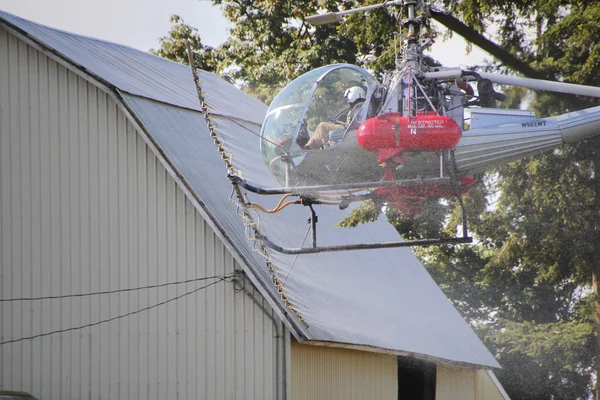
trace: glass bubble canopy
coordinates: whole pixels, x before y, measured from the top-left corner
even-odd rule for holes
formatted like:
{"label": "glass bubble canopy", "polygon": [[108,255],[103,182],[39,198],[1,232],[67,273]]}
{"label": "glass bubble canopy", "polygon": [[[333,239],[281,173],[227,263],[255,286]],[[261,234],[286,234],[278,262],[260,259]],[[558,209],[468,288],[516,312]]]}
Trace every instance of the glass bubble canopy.
{"label": "glass bubble canopy", "polygon": [[344,96],[345,90],[357,86],[363,89],[366,94],[366,100],[351,126],[343,126],[342,138],[347,130],[356,129],[372,109],[370,105],[371,99],[380,86],[376,79],[365,69],[349,64],[335,64],[313,70],[299,77],[286,86],[273,100],[267,112],[261,131],[261,151],[264,161],[279,182],[288,186],[292,169],[300,165],[309,151],[305,146],[320,122],[335,123],[347,111],[349,106]]}

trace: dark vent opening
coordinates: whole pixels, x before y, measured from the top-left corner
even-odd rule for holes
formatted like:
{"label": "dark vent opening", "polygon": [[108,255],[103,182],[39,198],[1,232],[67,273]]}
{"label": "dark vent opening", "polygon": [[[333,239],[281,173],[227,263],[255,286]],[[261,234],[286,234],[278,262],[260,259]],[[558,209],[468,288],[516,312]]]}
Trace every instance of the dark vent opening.
{"label": "dark vent opening", "polygon": [[404,400],[435,400],[436,376],[436,364],[434,363],[410,357],[398,357],[398,398]]}

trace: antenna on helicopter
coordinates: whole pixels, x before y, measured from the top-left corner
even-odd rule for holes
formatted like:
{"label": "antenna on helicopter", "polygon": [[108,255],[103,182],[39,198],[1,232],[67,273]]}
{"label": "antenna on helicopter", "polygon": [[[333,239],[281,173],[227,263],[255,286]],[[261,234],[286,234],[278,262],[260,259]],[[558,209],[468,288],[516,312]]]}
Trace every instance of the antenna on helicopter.
{"label": "antenna on helicopter", "polygon": [[395,0],[393,1],[387,1],[383,3],[375,5],[362,7],[354,9],[343,11],[337,12],[333,12],[322,14],[310,16],[305,19],[309,23],[316,26],[340,22],[344,22],[343,16],[352,14],[371,10],[391,6],[402,6],[404,2],[403,0]]}

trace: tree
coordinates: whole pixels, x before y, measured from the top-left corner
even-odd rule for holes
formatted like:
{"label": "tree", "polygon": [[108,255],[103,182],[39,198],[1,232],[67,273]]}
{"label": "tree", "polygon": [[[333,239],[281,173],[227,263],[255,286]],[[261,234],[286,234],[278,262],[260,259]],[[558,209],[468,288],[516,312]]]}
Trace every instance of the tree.
{"label": "tree", "polygon": [[[382,10],[375,12],[368,16],[354,16],[350,19],[355,21],[349,25],[330,25],[314,27],[305,22],[304,18],[323,8],[331,11],[336,10],[340,2],[333,0],[313,0],[302,2],[290,0],[277,1],[263,0],[216,0],[212,3],[222,6],[226,18],[235,25],[225,46],[225,52],[228,65],[236,69],[233,75],[246,91],[263,101],[268,103],[277,92],[293,79],[304,73],[321,66],[334,63],[349,63],[369,66],[378,72],[393,65],[393,54],[389,53],[382,57],[392,41],[396,22],[394,17]],[[351,8],[359,2],[348,1],[343,3],[343,8]],[[377,23],[364,23],[377,20]]]}
{"label": "tree", "polygon": [[[568,151],[542,155],[526,162],[514,163],[493,174],[494,182],[488,182],[488,192],[500,191],[494,207],[489,207],[477,217],[470,218],[473,234],[481,241],[476,245],[455,247],[445,246],[421,250],[421,255],[432,275],[493,351],[504,368],[498,376],[512,398],[587,398],[591,390],[594,354],[592,329],[593,325],[589,279],[585,270],[592,262],[590,249],[586,247],[591,226],[586,220],[591,208],[585,204],[594,196],[589,186],[590,169],[570,165]],[[569,178],[561,181],[556,173]]]}
{"label": "tree", "polygon": [[[600,269],[599,241],[600,201],[600,148],[597,140],[574,146],[565,146],[559,150],[510,165],[497,171],[495,189],[500,193],[494,210],[484,212],[474,220],[473,229],[482,242],[474,251],[476,258],[451,257],[445,264],[433,261],[427,263],[439,281],[449,284],[454,295],[477,292],[476,299],[488,315],[494,315],[490,325],[478,327],[507,369],[499,374],[507,389],[529,393],[527,398],[587,398],[592,389],[593,378],[600,376],[600,302],[598,280]],[[599,49],[598,42],[599,3],[522,1],[517,3],[469,1],[446,4],[463,15],[464,19],[481,30],[487,27],[482,23],[494,16],[499,25],[501,44],[551,77],[569,82],[598,85],[597,69]],[[534,103],[539,115],[545,116],[588,107],[598,103],[589,99],[538,93]],[[520,380],[510,371],[519,371],[519,365],[525,365],[528,371],[536,371],[540,379],[534,385]],[[448,256],[449,250],[438,249],[437,257]],[[473,312],[475,303],[471,302],[462,312]],[[532,42],[526,39],[529,32],[534,32],[537,38]],[[447,268],[448,264],[465,270],[458,273]],[[600,397],[600,388],[596,387],[596,398]]]}
{"label": "tree", "polygon": [[216,73],[221,72],[224,64],[224,58],[222,50],[203,45],[197,29],[185,24],[182,18],[176,15],[172,15],[169,21],[173,24],[166,36],[159,38],[160,48],[149,50],[152,54],[169,60],[184,64],[189,64],[187,52],[187,43],[189,43],[195,54],[198,67],[206,71]]}

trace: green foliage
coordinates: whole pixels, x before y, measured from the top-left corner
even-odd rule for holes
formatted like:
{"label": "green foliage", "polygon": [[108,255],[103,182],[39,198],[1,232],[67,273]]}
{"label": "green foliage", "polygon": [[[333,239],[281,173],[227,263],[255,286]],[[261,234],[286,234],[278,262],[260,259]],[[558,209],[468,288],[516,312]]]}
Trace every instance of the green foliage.
{"label": "green foliage", "polygon": [[360,206],[355,208],[350,215],[342,220],[338,225],[345,228],[351,228],[355,227],[360,224],[365,223],[372,222],[378,219],[381,213],[381,205],[376,205],[371,199],[366,201],[362,202]]}
{"label": "green foliage", "polygon": [[[347,36],[338,34],[334,26],[319,27],[311,34],[310,27],[303,20],[304,16],[316,12],[318,5],[318,1],[300,2],[291,1],[241,0],[236,1],[224,0],[217,0],[213,3],[222,6],[225,17],[234,24],[224,50],[229,66],[236,66],[232,76],[252,95],[263,101],[269,102],[278,91],[287,83],[303,73],[322,65],[335,62],[354,62],[356,49],[352,40]],[[331,0],[329,4],[330,9],[334,4]]]}
{"label": "green foliage", "polygon": [[487,286],[481,282],[478,275],[480,270],[484,268],[490,256],[485,254],[478,246],[458,246],[445,245],[437,247],[417,249],[417,251],[431,275],[465,318],[472,324],[488,319],[491,313],[499,308],[495,296],[495,287]]}
{"label": "green foliage", "polygon": [[592,337],[593,331],[593,323],[576,321],[570,322],[542,323],[528,322],[518,323],[503,320],[503,331],[493,330],[486,338],[491,345],[502,350],[498,359],[500,363],[512,365],[512,369],[504,369],[496,373],[508,392],[526,392],[528,398],[585,399],[589,393],[589,374],[594,352]]}
{"label": "green foliage", "polygon": [[[315,14],[322,9],[331,11],[336,10],[340,2],[333,0],[313,0],[300,2],[291,0],[216,0],[212,2],[222,7],[225,17],[234,24],[228,41],[223,47],[227,66],[233,69],[232,76],[245,90],[262,101],[270,102],[275,94],[288,83],[300,75],[320,66],[336,63],[348,63],[362,65],[370,68],[377,74],[393,66],[393,55],[388,44],[393,43],[393,31],[398,28],[395,17],[381,10],[348,18],[348,23],[343,24],[314,27],[304,21],[304,17]],[[349,1],[341,3],[344,8],[376,3],[376,1]]]}
{"label": "green foliage", "polygon": [[600,2],[578,2],[571,3],[567,14],[562,18],[557,18],[555,23],[548,26],[547,30],[540,37],[540,50],[538,54],[541,61],[541,67],[552,71],[554,76],[559,76],[568,81],[598,86],[600,85],[600,78],[597,73],[600,66],[600,26],[598,22],[600,18]]}
{"label": "green foliage", "polygon": [[210,46],[203,45],[197,29],[190,26],[184,23],[183,19],[176,15],[172,15],[169,21],[173,24],[167,36],[159,38],[160,48],[149,50],[152,54],[169,60],[188,65],[189,63],[186,44],[188,41],[196,57],[196,62],[201,69],[210,72],[220,72],[224,59],[221,51]]}
{"label": "green foliage", "polygon": [[416,215],[400,213],[393,205],[388,205],[385,210],[386,216],[390,222],[406,240],[411,240],[429,238],[440,237],[440,233],[443,227],[443,222],[447,212],[447,207],[440,203],[437,199],[432,198],[424,201],[421,208],[422,212]]}
{"label": "green foliage", "polygon": [[423,213],[416,215],[400,213],[392,204],[383,205],[370,200],[364,201],[353,210],[351,214],[342,220],[338,226],[349,228],[355,227],[360,224],[376,221],[383,212],[389,221],[402,235],[405,239],[410,240],[438,237],[443,227],[443,221],[447,211],[445,206],[435,199],[427,199],[423,205]]}
{"label": "green foliage", "polygon": [[[523,60],[530,63],[537,69],[545,72],[548,77],[572,82],[599,86],[600,78],[597,73],[600,61],[600,44],[598,40],[600,32],[600,3],[595,1],[587,2],[576,0],[523,0],[508,2],[501,0],[465,0],[459,1],[443,0],[439,2],[449,10],[462,18],[464,22],[481,32],[489,31],[493,22],[498,28],[497,39],[501,45]],[[532,33],[535,37],[531,41]]]}
{"label": "green foliage", "polygon": [[[559,150],[510,165],[498,171],[497,188],[500,192],[495,209],[484,213],[475,225],[475,231],[482,240],[482,246],[494,255],[479,273],[479,278],[484,285],[494,285],[495,301],[499,306],[497,316],[522,323],[533,321],[543,324],[558,321],[580,327],[591,340],[590,322],[581,322],[576,312],[581,292],[591,284],[592,273],[596,267],[594,261],[594,200],[592,162],[577,157],[577,148],[565,147]],[[571,388],[574,392],[562,398],[584,398],[591,388],[591,375],[594,356],[589,347],[576,342],[556,359],[579,359],[583,366],[568,371],[569,383],[577,382],[578,386],[563,385],[557,378],[565,372],[559,362],[548,364],[540,353],[525,352],[517,358],[528,357],[528,362],[544,368],[548,378],[535,387],[554,393]],[[516,342],[510,340],[499,347],[499,340],[505,340],[505,331],[491,345],[497,349],[500,359],[513,360],[515,356],[505,354]],[[546,348],[559,352],[559,343]],[[528,338],[533,341],[539,339],[539,335]]]}
{"label": "green foliage", "polygon": [[[491,203],[470,213],[471,230],[479,241],[476,245],[432,248],[419,251],[432,275],[496,354],[504,369],[497,374],[512,398],[563,399],[588,398],[593,390],[594,366],[597,350],[593,345],[593,296],[591,292],[592,274],[600,268],[596,263],[597,241],[594,185],[597,178],[590,158],[600,151],[599,141],[587,141],[512,164],[488,174],[485,194]],[[507,49],[554,79],[598,86],[600,6],[599,2],[522,0],[510,3],[497,0],[464,0],[460,2],[445,1],[445,5],[461,16],[463,20],[481,31],[488,30],[492,21],[499,26],[498,41]],[[597,105],[598,101],[574,96],[536,93],[531,105],[541,117]],[[511,108],[519,105],[525,94],[521,90],[509,89],[506,105]],[[447,228],[452,229],[457,221],[454,214]]]}
{"label": "green foliage", "polygon": [[[433,277],[465,317],[486,340],[489,348],[494,350],[504,369],[498,376],[510,395],[516,398],[548,398],[550,393],[562,395],[555,398],[585,398],[591,392],[593,361],[591,303],[590,289],[596,245],[594,238],[594,176],[591,161],[581,158],[579,148],[565,147],[559,150],[509,165],[490,174],[486,181],[466,199],[472,233],[479,239],[477,245],[459,246],[444,246],[422,249],[419,253]],[[454,229],[458,221],[455,214],[448,220],[447,229]],[[568,330],[563,336],[542,334],[562,330]],[[560,336],[565,342],[556,341]]]}

